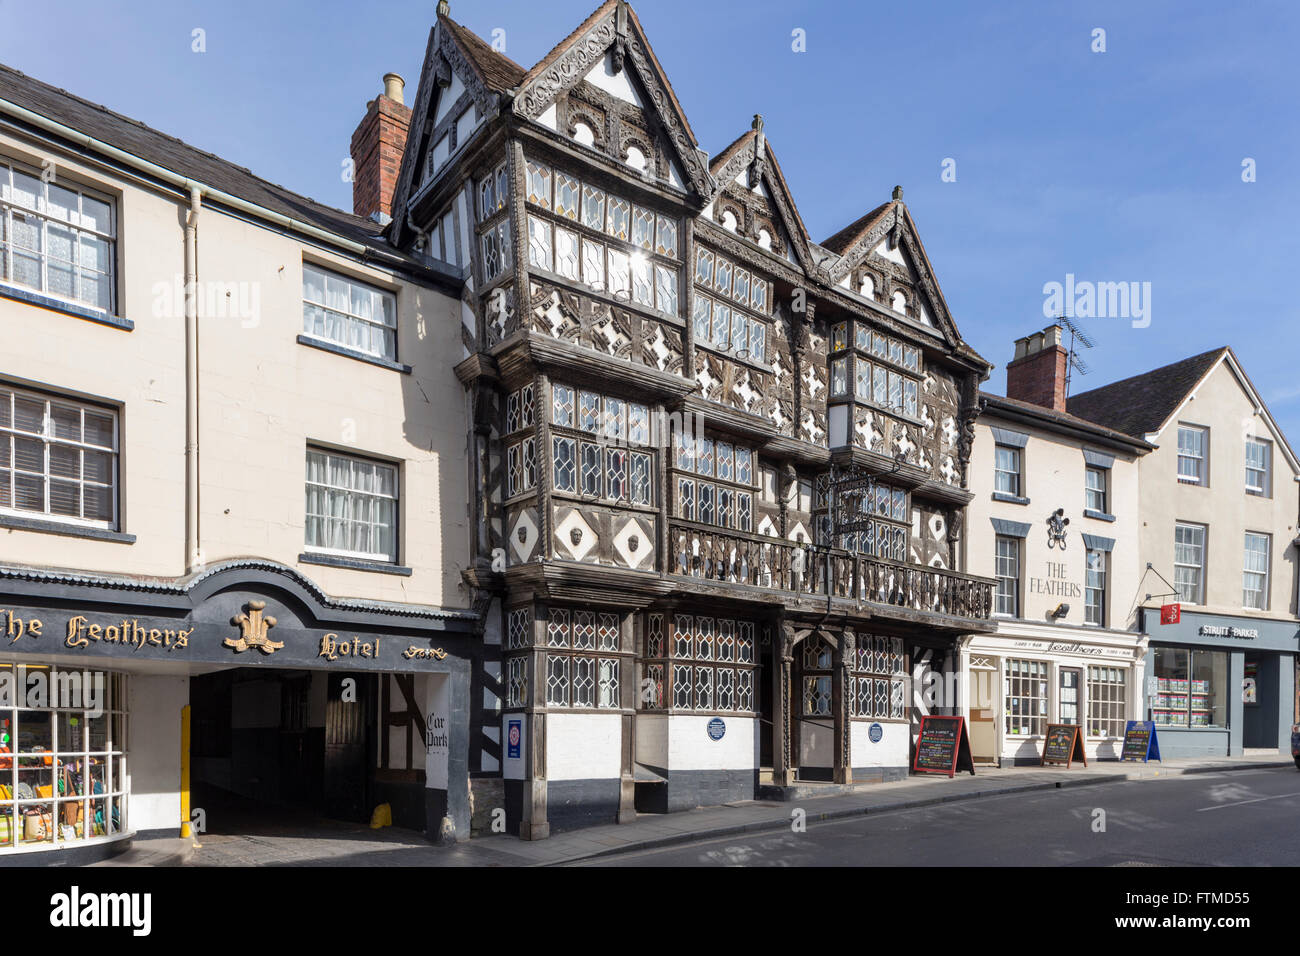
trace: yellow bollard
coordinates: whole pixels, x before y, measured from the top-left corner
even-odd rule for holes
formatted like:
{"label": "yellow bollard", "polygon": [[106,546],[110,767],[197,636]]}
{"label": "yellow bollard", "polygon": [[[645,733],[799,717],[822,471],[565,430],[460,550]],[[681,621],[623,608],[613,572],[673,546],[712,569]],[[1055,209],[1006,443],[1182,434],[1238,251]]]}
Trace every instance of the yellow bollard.
{"label": "yellow bollard", "polygon": [[190,809],[190,727],[191,709],[189,705],[185,705],[181,712],[181,784],[180,789],[181,811],[181,838],[191,838]]}

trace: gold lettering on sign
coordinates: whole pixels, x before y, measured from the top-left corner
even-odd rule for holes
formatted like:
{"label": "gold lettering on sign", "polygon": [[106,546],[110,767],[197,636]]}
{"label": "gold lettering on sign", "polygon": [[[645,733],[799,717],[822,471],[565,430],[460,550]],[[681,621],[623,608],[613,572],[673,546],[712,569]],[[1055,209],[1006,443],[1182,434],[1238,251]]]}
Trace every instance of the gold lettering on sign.
{"label": "gold lettering on sign", "polygon": [[331,632],[322,636],[318,657],[331,661],[337,660],[343,657],[358,657],[376,659],[379,655],[379,638],[375,638],[371,641],[362,641],[359,637],[353,636],[351,641],[344,639],[340,640],[336,633]]}
{"label": "gold lettering on sign", "polygon": [[195,628],[176,630],[145,629],[136,619],[126,619],[117,624],[103,626],[91,623],[83,616],[78,615],[69,619],[65,639],[65,646],[72,648],[86,647],[91,642],[117,643],[132,646],[137,650],[146,645],[162,646],[171,651],[188,647],[188,639]]}
{"label": "gold lettering on sign", "polygon": [[226,638],[222,645],[233,648],[238,654],[250,648],[255,648],[268,655],[283,647],[284,643],[271,641],[268,636],[269,629],[277,624],[276,618],[262,615],[266,605],[264,601],[252,600],[245,605],[246,612],[232,617],[231,623],[239,626],[241,630],[240,638]]}
{"label": "gold lettering on sign", "polygon": [[406,650],[402,652],[402,656],[407,659],[434,659],[441,660],[447,658],[447,652],[441,648],[419,648],[414,645],[410,645]]}

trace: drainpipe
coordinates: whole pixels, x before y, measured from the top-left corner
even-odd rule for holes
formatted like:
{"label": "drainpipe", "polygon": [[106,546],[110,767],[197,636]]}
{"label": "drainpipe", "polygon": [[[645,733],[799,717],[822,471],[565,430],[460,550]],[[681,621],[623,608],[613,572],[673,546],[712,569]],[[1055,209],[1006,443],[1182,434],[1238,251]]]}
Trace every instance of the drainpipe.
{"label": "drainpipe", "polygon": [[197,275],[197,231],[201,202],[201,192],[197,185],[191,185],[189,210],[186,218],[184,259],[185,319],[186,412],[185,459],[186,468],[185,523],[185,564],[187,572],[192,572],[202,565],[199,530],[199,429]]}

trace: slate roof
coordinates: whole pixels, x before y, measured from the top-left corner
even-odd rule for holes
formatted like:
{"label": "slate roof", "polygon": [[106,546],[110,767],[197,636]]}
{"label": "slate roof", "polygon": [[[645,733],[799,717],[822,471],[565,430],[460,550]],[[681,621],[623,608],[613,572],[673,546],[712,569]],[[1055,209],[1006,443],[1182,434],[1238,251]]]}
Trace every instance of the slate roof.
{"label": "slate roof", "polygon": [[380,227],[374,222],[326,205],[258,177],[249,170],[114,111],[0,64],[0,97],[37,114],[60,123],[163,168],[246,201],[415,263],[410,257],[401,254],[378,235]]}
{"label": "slate roof", "polygon": [[1129,446],[1143,452],[1151,450],[1155,447],[1141,438],[1119,431],[1067,412],[1059,412],[1047,407],[1004,396],[989,393],[981,390],[980,397],[987,401],[987,416],[996,418],[1000,410],[1038,419],[1058,427]]}
{"label": "slate roof", "polygon": [[1227,347],[1220,347],[1172,364],[1070,397],[1067,401],[1067,410],[1070,414],[1138,438],[1159,430],[1187,395],[1224,354],[1229,351]]}
{"label": "slate roof", "polygon": [[488,87],[499,93],[504,93],[520,84],[526,73],[524,68],[508,57],[493,48],[472,31],[447,17],[442,17],[464,54],[481,76]]}

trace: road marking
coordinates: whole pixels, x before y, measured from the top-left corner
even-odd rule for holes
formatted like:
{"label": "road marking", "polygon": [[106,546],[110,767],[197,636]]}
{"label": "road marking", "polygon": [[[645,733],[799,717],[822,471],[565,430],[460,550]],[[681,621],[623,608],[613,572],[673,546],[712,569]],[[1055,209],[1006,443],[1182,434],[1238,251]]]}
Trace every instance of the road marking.
{"label": "road marking", "polygon": [[1239,801],[1204,808],[1200,808],[1195,812],[1202,812],[1236,806],[1277,799],[1300,796],[1300,792],[1295,793],[1271,796]]}

